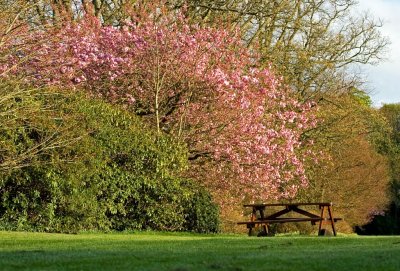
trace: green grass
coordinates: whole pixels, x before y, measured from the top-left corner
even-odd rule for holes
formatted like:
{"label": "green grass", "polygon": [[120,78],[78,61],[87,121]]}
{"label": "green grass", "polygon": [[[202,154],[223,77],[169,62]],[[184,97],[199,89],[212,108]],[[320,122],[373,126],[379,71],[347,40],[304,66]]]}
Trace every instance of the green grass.
{"label": "green grass", "polygon": [[400,236],[392,237],[360,237],[356,236],[322,237],[269,237],[265,238],[249,237],[242,235],[206,235],[150,233],[112,234],[101,234],[93,233],[73,235],[37,233],[5,232],[0,232],[0,270],[165,270],[178,271],[201,270],[317,270],[400,270]]}

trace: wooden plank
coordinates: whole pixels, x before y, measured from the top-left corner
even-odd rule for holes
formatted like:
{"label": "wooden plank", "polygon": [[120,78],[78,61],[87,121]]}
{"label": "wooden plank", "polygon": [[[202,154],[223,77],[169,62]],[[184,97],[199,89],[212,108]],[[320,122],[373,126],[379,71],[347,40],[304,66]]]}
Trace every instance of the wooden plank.
{"label": "wooden plank", "polygon": [[309,212],[296,207],[297,206],[295,206],[290,209],[294,212],[296,212],[303,215],[307,217],[314,218],[320,218],[320,216],[314,214]]}
{"label": "wooden plank", "polygon": [[285,223],[294,222],[300,222],[319,221],[322,219],[320,218],[278,218],[276,219],[268,219],[252,221],[236,222],[240,225],[245,224],[249,225],[264,224]]}
{"label": "wooden plank", "polygon": [[274,219],[267,219],[262,221],[267,221],[267,223],[280,223],[297,222],[306,222],[310,221],[312,222],[319,221],[322,219],[320,218],[278,218]]}
{"label": "wooden plank", "polygon": [[292,210],[289,208],[285,208],[287,209],[282,210],[270,215],[264,219],[274,219],[278,218],[278,217],[290,212]]}

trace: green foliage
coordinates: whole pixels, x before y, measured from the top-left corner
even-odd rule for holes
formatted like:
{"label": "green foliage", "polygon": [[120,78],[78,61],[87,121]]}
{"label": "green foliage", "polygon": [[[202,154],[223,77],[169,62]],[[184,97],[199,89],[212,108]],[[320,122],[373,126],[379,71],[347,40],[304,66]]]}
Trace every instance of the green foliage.
{"label": "green foliage", "polygon": [[47,106],[40,100],[49,94],[37,89],[31,88],[27,88],[17,82],[7,81],[0,79],[0,172],[8,171],[13,169],[41,163],[48,160],[48,156],[52,151],[60,149],[59,147],[66,146],[77,137],[69,125],[74,126],[73,122],[64,122],[61,115],[53,109],[58,105]]}
{"label": "green foliage", "polygon": [[391,235],[400,233],[400,156],[400,104],[387,104],[378,110],[385,118],[391,127],[391,131],[387,134],[391,141],[387,145],[386,152],[390,165],[390,170],[391,184],[389,188],[389,193],[391,201],[390,205],[386,209],[384,213],[374,216],[369,223],[357,229],[360,234],[370,234],[368,235],[384,234]]}
{"label": "green foliage", "polygon": [[299,193],[297,200],[306,202],[321,201],[333,202],[336,215],[346,219],[339,224],[348,229],[367,222],[372,212],[384,209],[388,201],[387,189],[390,182],[388,168],[387,153],[390,148],[390,127],[382,115],[375,109],[368,106],[368,98],[363,92],[353,89],[353,94],[331,95],[326,94],[319,104],[319,116],[322,121],[318,127],[307,135],[314,140],[315,152],[321,151],[328,159],[320,156],[317,164],[312,160],[308,162],[307,173],[311,184]]}
{"label": "green foliage", "polygon": [[390,193],[392,197],[393,202],[398,209],[400,209],[400,104],[386,104],[379,110],[387,120],[392,129],[388,135],[391,139],[387,154],[390,162],[390,170],[392,182],[390,189]]}
{"label": "green foliage", "polygon": [[371,107],[372,105],[372,100],[370,96],[364,91],[353,86],[354,87],[349,87],[349,93],[353,98],[356,101],[361,105],[365,106],[366,107]]}
{"label": "green foliage", "polygon": [[385,140],[385,144],[384,153],[387,157],[389,161],[390,177],[390,185],[388,188],[388,192],[391,202],[383,212],[373,216],[369,222],[361,227],[357,227],[356,229],[359,234],[375,235],[380,234],[392,235],[400,233],[400,153],[400,104],[386,104],[378,110],[385,119],[391,128],[386,134],[387,140]]}
{"label": "green foliage", "polygon": [[193,196],[189,199],[186,205],[185,212],[187,215],[186,219],[185,226],[188,230],[201,233],[205,233],[218,232],[219,228],[219,211],[216,205],[212,201],[211,196],[206,189],[197,187],[191,183],[192,189],[194,192]]}
{"label": "green foliage", "polygon": [[389,123],[393,130],[392,134],[391,135],[393,140],[395,144],[400,145],[400,104],[384,104],[379,110],[385,117]]}
{"label": "green foliage", "polygon": [[[35,90],[35,95],[28,96],[36,103],[41,117],[15,126],[2,133],[2,142],[9,146],[26,150],[30,146],[43,145],[42,139],[49,135],[62,134],[57,138],[62,138],[58,145],[38,150],[30,156],[30,163],[25,163],[20,166],[1,171],[0,186],[0,228],[7,229],[67,232],[76,232],[80,230],[121,230],[144,229],[169,230],[189,230],[201,232],[217,231],[218,212],[207,191],[202,190],[196,183],[179,177],[180,173],[186,168],[187,152],[184,145],[167,136],[161,136],[144,127],[137,117],[124,110],[97,100],[79,95],[66,95],[51,91]],[[29,112],[22,112],[20,118],[31,119]],[[202,215],[193,215],[193,210],[203,210]],[[19,103],[14,99],[8,103]],[[4,153],[3,161],[9,153]],[[207,225],[208,220],[214,222]]]}

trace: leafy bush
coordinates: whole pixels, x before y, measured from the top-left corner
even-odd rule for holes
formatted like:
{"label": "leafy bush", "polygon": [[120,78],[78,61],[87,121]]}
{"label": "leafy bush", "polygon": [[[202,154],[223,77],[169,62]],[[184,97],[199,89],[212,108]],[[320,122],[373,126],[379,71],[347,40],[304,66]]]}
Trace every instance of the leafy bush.
{"label": "leafy bush", "polygon": [[[80,95],[71,95],[59,94],[53,91],[36,90],[34,98],[40,109],[41,118],[26,122],[22,125],[18,125],[2,134],[2,140],[11,146],[18,145],[41,145],[44,135],[62,133],[63,140],[56,146],[38,151],[30,161],[40,161],[1,171],[0,194],[1,201],[0,212],[0,228],[9,229],[67,232],[75,232],[81,230],[121,230],[144,229],[167,230],[188,230],[200,232],[216,231],[218,227],[218,212],[208,193],[193,182],[179,177],[180,173],[186,168],[187,158],[187,151],[184,145],[165,135],[159,135],[144,127],[137,117],[122,109],[100,101]],[[21,119],[30,119],[29,115],[21,115]],[[44,121],[49,125],[41,125]]]}
{"label": "leafy bush", "polygon": [[[0,223],[2,228],[17,229],[26,229],[34,227],[41,229],[48,226],[53,219],[55,209],[62,195],[67,195],[69,189],[73,189],[73,185],[67,186],[61,175],[71,175],[62,169],[65,162],[70,161],[76,156],[74,146],[77,140],[81,138],[78,129],[70,129],[74,127],[78,127],[79,117],[76,113],[66,116],[60,111],[54,110],[63,103],[61,99],[55,99],[59,94],[51,91],[29,88],[20,83],[1,79],[0,84],[0,189]],[[59,103],[50,104],[51,98]]]}
{"label": "leafy bush", "polygon": [[194,194],[189,199],[187,203],[185,212],[187,215],[186,219],[185,228],[191,231],[203,233],[217,232],[219,229],[219,210],[216,204],[213,203],[211,196],[206,189],[197,187],[192,183]]}

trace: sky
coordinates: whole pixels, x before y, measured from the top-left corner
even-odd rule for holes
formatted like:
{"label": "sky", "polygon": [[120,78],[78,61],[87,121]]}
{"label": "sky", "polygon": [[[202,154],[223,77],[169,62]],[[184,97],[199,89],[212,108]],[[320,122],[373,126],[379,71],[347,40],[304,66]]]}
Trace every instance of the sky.
{"label": "sky", "polygon": [[400,103],[400,0],[358,0],[360,11],[365,10],[369,11],[374,18],[383,20],[384,24],[381,31],[384,36],[388,37],[391,43],[386,54],[386,60],[375,66],[368,65],[363,67],[366,77],[367,82],[366,89],[371,97],[373,104],[377,107],[390,103]]}

